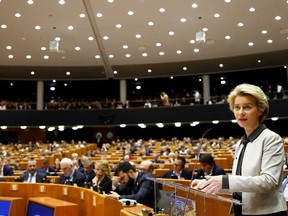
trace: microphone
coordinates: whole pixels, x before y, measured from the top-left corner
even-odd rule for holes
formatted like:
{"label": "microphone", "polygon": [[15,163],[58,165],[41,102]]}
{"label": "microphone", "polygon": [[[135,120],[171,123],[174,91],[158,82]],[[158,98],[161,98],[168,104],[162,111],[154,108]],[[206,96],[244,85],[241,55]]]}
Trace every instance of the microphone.
{"label": "microphone", "polygon": [[183,209],[183,213],[182,216],[186,215],[185,214],[185,210],[187,205],[187,200],[190,193],[191,188],[190,186],[192,182],[194,179],[194,172],[195,172],[197,167],[197,163],[198,163],[202,148],[202,146],[204,143],[204,138],[208,132],[209,133],[212,129],[213,131],[213,128],[210,128],[206,130],[203,134],[201,138],[200,147],[198,150],[198,152],[195,163],[193,168],[192,175],[189,185],[187,192],[187,194],[185,200],[185,204]]}

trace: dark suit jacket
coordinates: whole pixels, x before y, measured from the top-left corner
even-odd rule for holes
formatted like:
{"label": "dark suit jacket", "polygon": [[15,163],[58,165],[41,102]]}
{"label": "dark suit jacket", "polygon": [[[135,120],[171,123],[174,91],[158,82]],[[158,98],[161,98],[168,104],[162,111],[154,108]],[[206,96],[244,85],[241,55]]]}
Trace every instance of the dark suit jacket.
{"label": "dark suit jacket", "polygon": [[[43,168],[36,170],[48,176],[55,175],[56,169],[53,167],[49,167],[48,170],[48,172]],[[57,173],[56,174],[57,176]]]}
{"label": "dark suit jacket", "polygon": [[105,176],[103,180],[102,180],[98,186],[97,185],[93,186],[93,190],[98,192],[99,189],[100,191],[100,193],[106,192],[104,193],[109,194],[112,189],[112,181],[109,177]]}
{"label": "dark suit jacket", "polygon": [[[143,172],[139,172],[137,177],[136,182],[130,185],[124,185],[117,188],[116,191],[120,196],[119,199],[130,199],[135,200],[139,203],[143,204],[152,208],[154,208],[155,203],[154,188],[154,182],[147,179],[145,178],[148,177],[152,177],[149,173]],[[156,199],[160,199],[160,192],[158,187],[156,187],[156,195],[157,193]]]}
{"label": "dark suit jacket", "polygon": [[[225,170],[221,167],[216,165],[216,167],[215,165],[212,171],[212,175],[211,173],[212,176],[221,175],[226,175],[226,174]],[[203,179],[205,178],[204,171],[201,169],[200,169],[195,176],[194,179]]]}
{"label": "dark suit jacket", "polygon": [[[72,182],[72,184],[77,184],[77,186],[82,187],[84,187],[85,177],[86,176],[82,173],[76,170],[74,170]],[[66,178],[64,174],[61,174],[59,179],[59,183],[62,184],[66,184]]]}
{"label": "dark suit jacket", "polygon": [[[46,175],[40,172],[36,172],[36,181],[37,183],[41,183],[45,181],[44,180],[46,177]],[[21,182],[26,182],[28,181],[29,173],[28,171],[25,171],[19,178]]]}
{"label": "dark suit jacket", "polygon": [[3,170],[3,175],[6,176],[14,176],[14,173],[12,167],[11,167],[8,165],[4,165]]}
{"label": "dark suit jacket", "polygon": [[[184,169],[183,169],[181,173],[181,178],[183,178],[187,180],[190,180],[192,177],[192,171]],[[174,176],[176,175],[172,172],[175,170],[170,170],[168,171],[159,178],[173,178],[171,179],[175,178],[174,179],[176,178],[177,180],[177,176]]]}

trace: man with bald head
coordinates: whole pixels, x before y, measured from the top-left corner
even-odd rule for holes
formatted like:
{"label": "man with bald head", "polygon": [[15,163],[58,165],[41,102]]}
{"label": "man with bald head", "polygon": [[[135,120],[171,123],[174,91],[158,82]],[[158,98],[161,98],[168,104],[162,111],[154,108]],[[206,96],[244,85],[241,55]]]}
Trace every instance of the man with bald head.
{"label": "man with bald head", "polygon": [[151,174],[152,176],[154,173],[154,167],[152,161],[148,160],[143,160],[145,161],[142,161],[138,168],[139,171],[143,172],[147,172]]}

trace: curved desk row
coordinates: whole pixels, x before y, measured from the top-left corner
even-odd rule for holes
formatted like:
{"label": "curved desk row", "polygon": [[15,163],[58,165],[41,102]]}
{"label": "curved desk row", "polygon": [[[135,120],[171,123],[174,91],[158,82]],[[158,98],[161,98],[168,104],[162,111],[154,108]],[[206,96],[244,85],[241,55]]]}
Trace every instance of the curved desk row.
{"label": "curved desk row", "polygon": [[[42,204],[48,207],[56,209],[60,209],[61,204],[62,200],[73,204],[77,204],[77,208],[71,208],[71,206],[65,210],[65,215],[74,216],[74,215],[85,216],[119,216],[123,205],[119,202],[110,198],[108,198],[89,189],[78,187],[66,185],[39,183],[6,182],[0,182],[0,200],[7,200],[12,202],[10,216],[14,216],[23,215],[27,212],[27,206],[29,199],[36,202],[40,202],[42,199]],[[14,201],[15,207],[13,204]],[[21,211],[21,214],[18,212]]]}

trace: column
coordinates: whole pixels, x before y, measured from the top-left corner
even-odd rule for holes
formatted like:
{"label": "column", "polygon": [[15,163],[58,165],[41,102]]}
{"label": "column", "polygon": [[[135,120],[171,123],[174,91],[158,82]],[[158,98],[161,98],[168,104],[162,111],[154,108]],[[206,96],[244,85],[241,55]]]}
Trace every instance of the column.
{"label": "column", "polygon": [[120,80],[120,101],[124,104],[126,102],[127,98],[127,81],[125,80]]}
{"label": "column", "polygon": [[37,81],[37,110],[43,110],[44,100],[44,82],[42,81]]}
{"label": "column", "polygon": [[207,104],[206,103],[210,98],[210,76],[208,75],[203,75],[202,79],[203,89],[203,104]]}

